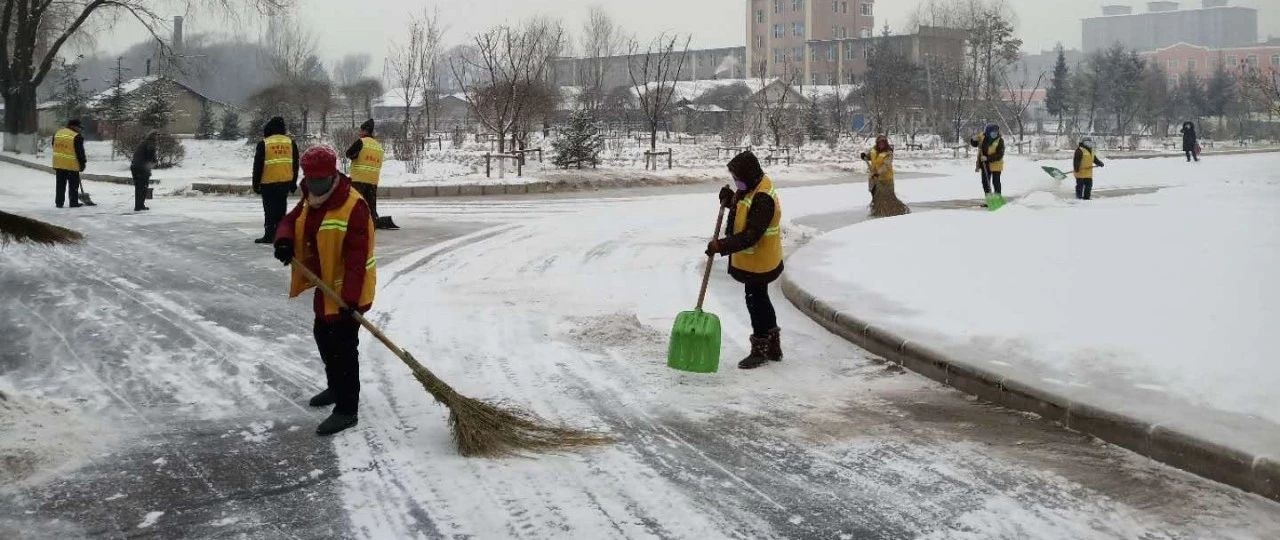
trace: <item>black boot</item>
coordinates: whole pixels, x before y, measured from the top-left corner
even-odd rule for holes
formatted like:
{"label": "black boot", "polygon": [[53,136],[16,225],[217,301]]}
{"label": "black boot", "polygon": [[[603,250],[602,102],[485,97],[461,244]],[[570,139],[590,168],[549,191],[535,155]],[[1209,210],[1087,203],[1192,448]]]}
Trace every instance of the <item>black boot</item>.
{"label": "black boot", "polygon": [[335,434],[358,424],[358,417],[355,415],[350,415],[333,413],[317,427],[316,432],[318,435],[325,436]]}
{"label": "black boot", "polygon": [[751,349],[750,354],[738,363],[739,369],[754,369],[770,361],[768,354],[769,338],[766,336],[757,336],[753,335],[750,337]]}
{"label": "black boot", "polygon": [[766,356],[773,361],[781,361],[783,358],[783,353],[780,342],[780,328],[775,327],[767,333],[768,341]]}
{"label": "black boot", "polygon": [[266,236],[253,240],[255,244],[272,244],[273,240]]}
{"label": "black boot", "polygon": [[309,400],[309,406],[314,407],[320,407],[331,406],[336,403],[336,399],[330,390],[327,388],[313,397]]}

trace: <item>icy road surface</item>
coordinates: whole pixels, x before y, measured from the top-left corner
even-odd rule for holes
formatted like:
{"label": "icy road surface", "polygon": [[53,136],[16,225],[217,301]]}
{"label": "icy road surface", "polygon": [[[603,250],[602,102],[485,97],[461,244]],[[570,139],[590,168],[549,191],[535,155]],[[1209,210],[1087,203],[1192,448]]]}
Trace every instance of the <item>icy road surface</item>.
{"label": "icy road surface", "polygon": [[[698,194],[461,200],[383,204],[407,230],[379,235],[381,291],[372,317],[406,348],[465,394],[506,399],[553,419],[608,430],[618,443],[582,453],[494,461],[460,459],[449,444],[444,411],[432,402],[399,362],[364,335],[361,424],[330,440],[311,434],[325,413],[300,405],[323,380],[309,332],[309,302],[284,299],[285,274],[263,246],[253,246],[257,203],[238,198],[160,199],[151,216],[124,215],[124,189],[92,185],[101,206],[76,214],[48,207],[46,176],[4,166],[0,200],[10,207],[67,223],[91,235],[88,246],[58,250],[10,248],[0,253],[0,388],[9,398],[0,403],[0,472],[0,537],[317,538],[1266,538],[1280,529],[1280,505],[1186,474],[1019,413],[997,409],[879,361],[812,323],[775,291],[787,360],[747,373],[732,367],[746,349],[747,320],[740,287],[717,266],[707,307],[724,321],[724,370],[713,376],[682,375],[664,367],[666,336],[674,314],[691,306],[715,209],[713,190]],[[782,190],[787,218],[865,210],[865,186],[835,185]],[[788,227],[792,248],[808,229]]]}

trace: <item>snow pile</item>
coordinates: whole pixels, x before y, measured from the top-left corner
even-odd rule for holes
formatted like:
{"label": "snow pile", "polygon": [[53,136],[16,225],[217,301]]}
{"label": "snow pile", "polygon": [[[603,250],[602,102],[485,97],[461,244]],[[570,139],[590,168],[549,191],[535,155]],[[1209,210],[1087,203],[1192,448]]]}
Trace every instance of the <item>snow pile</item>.
{"label": "snow pile", "polygon": [[1098,390],[1140,401],[1147,393],[1221,411],[1255,416],[1280,424],[1280,365],[1271,357],[1280,347],[1280,283],[1270,277],[1280,265],[1280,174],[1270,156],[1249,156],[1221,162],[1213,168],[1195,168],[1197,178],[1165,176],[1196,184],[1153,194],[1079,202],[1046,192],[1035,193],[997,212],[951,211],[926,212],[849,227],[819,238],[787,264],[800,286],[843,310],[940,349],[988,363],[988,368],[1073,389]]}
{"label": "snow pile", "polygon": [[31,399],[4,391],[0,396],[0,486],[18,487],[39,482],[44,478],[75,467],[89,459],[92,451],[98,451],[109,442],[106,430],[89,422],[74,409],[49,401]]}

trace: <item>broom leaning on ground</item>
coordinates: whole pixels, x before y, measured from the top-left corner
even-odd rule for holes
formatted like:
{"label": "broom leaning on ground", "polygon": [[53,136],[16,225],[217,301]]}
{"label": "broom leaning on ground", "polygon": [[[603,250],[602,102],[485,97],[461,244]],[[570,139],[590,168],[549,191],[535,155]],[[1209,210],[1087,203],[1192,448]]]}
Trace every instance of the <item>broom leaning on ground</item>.
{"label": "broom leaning on ground", "polygon": [[[433,397],[450,410],[449,422],[456,447],[462,456],[497,457],[522,454],[528,452],[546,452],[606,444],[613,440],[601,434],[549,423],[532,413],[509,406],[482,401],[462,395],[436,376],[421,364],[408,352],[400,348],[358,312],[352,312],[352,316],[366,329],[409,367],[414,376]],[[292,265],[342,309],[348,308],[339,295],[305,266],[293,260]]]}
{"label": "broom leaning on ground", "polygon": [[0,211],[0,245],[6,245],[12,242],[51,245],[80,243],[83,239],[83,235],[76,231],[31,218]]}

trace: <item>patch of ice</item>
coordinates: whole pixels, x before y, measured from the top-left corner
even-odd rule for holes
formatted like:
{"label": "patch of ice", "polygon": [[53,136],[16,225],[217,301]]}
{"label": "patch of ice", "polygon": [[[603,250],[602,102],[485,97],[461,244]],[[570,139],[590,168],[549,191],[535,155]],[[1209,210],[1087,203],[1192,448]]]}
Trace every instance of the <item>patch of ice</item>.
{"label": "patch of ice", "polygon": [[106,502],[117,500],[127,496],[123,493],[117,493],[102,500]]}
{"label": "patch of ice", "polygon": [[140,529],[148,528],[154,525],[166,512],[161,511],[153,511],[146,514],[143,521],[136,527]]}

